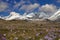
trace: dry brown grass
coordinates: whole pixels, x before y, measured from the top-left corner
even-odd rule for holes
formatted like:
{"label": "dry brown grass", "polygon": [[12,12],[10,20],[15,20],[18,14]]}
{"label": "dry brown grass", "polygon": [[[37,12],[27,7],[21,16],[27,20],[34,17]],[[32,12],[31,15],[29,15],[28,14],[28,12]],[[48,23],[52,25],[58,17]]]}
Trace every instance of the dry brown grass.
{"label": "dry brown grass", "polygon": [[[13,40],[15,36],[16,37],[17,36],[19,40],[26,40],[26,38],[29,40],[40,40],[41,37],[43,40],[45,39],[43,39],[45,35],[46,35],[51,31],[55,30],[54,33],[57,33],[59,36],[60,33],[57,31],[60,30],[60,22],[55,22],[41,21],[24,21],[20,20],[16,21],[17,20],[8,21],[0,20],[0,34],[6,34],[6,36],[7,40]],[[59,39],[59,38],[60,37],[56,38],[56,40]],[[37,36],[35,35],[38,34],[40,35]],[[11,32],[11,30],[12,30],[12,31]],[[43,33],[41,33],[41,32],[42,32]],[[39,33],[40,33],[40,34],[39,34]]]}

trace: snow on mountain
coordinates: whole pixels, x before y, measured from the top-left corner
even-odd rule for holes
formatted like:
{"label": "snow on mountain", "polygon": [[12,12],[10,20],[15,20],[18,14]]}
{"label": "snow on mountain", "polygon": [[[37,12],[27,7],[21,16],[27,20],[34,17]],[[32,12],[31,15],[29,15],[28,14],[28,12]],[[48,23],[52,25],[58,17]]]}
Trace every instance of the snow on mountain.
{"label": "snow on mountain", "polygon": [[47,14],[43,12],[37,13],[28,13],[30,14],[24,13],[23,15],[19,15],[21,14],[15,12],[11,12],[10,15],[3,17],[0,16],[0,19],[9,20],[14,20],[12,19],[19,20],[41,20],[42,21],[47,19],[53,21],[54,21],[60,18],[60,10],[58,10],[55,14],[54,12],[54,16],[53,14],[50,18],[48,14],[47,16]]}
{"label": "snow on mountain", "polygon": [[46,19],[50,16],[48,15],[43,12],[41,12],[39,16],[39,19]]}
{"label": "snow on mountain", "polygon": [[42,12],[38,13],[30,13],[27,15],[30,19],[28,20],[38,21],[38,20],[42,21],[48,18],[49,16],[46,14]]}
{"label": "snow on mountain", "polygon": [[60,18],[60,11],[59,9],[56,13],[55,12],[53,16],[52,14],[52,16],[48,18],[49,20],[54,21]]}
{"label": "snow on mountain", "polygon": [[14,20],[12,19],[21,20],[29,20],[29,18],[32,18],[34,14],[34,13],[29,14],[25,13],[23,15],[19,15],[21,14],[15,12],[11,12],[10,15],[3,17],[1,17],[1,19],[8,20]]}
{"label": "snow on mountain", "polygon": [[20,17],[20,14],[13,12],[11,12],[10,15],[3,17],[2,18],[2,19],[7,20],[11,20],[16,19]]}
{"label": "snow on mountain", "polygon": [[34,13],[30,13],[25,16],[31,18],[36,15]]}
{"label": "snow on mountain", "polygon": [[1,19],[1,15],[0,17]]}
{"label": "snow on mountain", "polygon": [[45,20],[46,17],[47,19],[47,15],[46,14],[41,12],[42,13],[28,13],[30,14],[24,13],[25,14],[21,15],[20,14],[15,12],[11,12],[10,15],[3,17],[1,17],[1,19],[8,20],[14,20],[12,19],[19,20]]}
{"label": "snow on mountain", "polygon": [[21,15],[20,20],[30,20],[30,17],[31,19],[34,15],[34,13],[29,13],[31,14],[23,13],[25,14]]}

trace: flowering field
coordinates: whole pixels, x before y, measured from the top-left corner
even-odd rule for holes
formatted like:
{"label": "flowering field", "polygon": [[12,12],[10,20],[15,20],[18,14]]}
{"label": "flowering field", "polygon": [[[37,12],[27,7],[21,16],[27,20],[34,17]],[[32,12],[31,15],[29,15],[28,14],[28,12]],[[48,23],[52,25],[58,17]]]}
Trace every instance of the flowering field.
{"label": "flowering field", "polygon": [[42,22],[38,21],[20,21],[22,20],[15,21],[17,20],[8,21],[0,20],[0,40],[60,40],[60,22],[50,22],[46,21]]}

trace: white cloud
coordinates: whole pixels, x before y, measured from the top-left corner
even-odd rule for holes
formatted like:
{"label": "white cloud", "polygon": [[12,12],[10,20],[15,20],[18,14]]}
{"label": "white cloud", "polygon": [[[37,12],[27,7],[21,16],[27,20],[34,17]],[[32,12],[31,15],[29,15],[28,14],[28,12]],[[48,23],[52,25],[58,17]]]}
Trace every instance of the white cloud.
{"label": "white cloud", "polygon": [[58,3],[60,3],[60,0],[57,0]]}
{"label": "white cloud", "polygon": [[25,3],[25,1],[21,0],[21,1],[15,4],[14,7],[15,8],[17,8]]}
{"label": "white cloud", "polygon": [[27,12],[35,10],[34,9],[39,7],[39,4],[35,3],[36,4],[24,5],[20,8],[21,11],[21,9],[26,11]]}
{"label": "white cloud", "polygon": [[8,4],[4,2],[0,2],[0,12],[6,10],[4,9],[8,8]]}
{"label": "white cloud", "polygon": [[37,3],[32,4],[30,1],[30,0],[25,1],[27,0],[22,0],[18,3],[17,3],[13,6],[15,10],[16,9],[23,10],[27,12],[33,11],[35,8],[39,7],[39,4]]}
{"label": "white cloud", "polygon": [[53,13],[54,13],[58,10],[56,6],[51,4],[49,5],[50,4],[46,4],[44,5],[43,5],[38,9],[42,12],[44,12],[50,15]]}

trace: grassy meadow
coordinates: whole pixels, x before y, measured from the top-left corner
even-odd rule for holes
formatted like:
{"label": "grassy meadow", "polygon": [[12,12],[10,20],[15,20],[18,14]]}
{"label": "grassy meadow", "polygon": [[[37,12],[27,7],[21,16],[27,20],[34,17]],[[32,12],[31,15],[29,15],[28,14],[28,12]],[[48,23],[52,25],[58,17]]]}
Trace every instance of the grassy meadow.
{"label": "grassy meadow", "polygon": [[12,20],[10,21],[0,20],[0,40],[60,40],[60,22],[56,22],[42,21],[29,21],[23,20],[25,21],[19,20]]}

